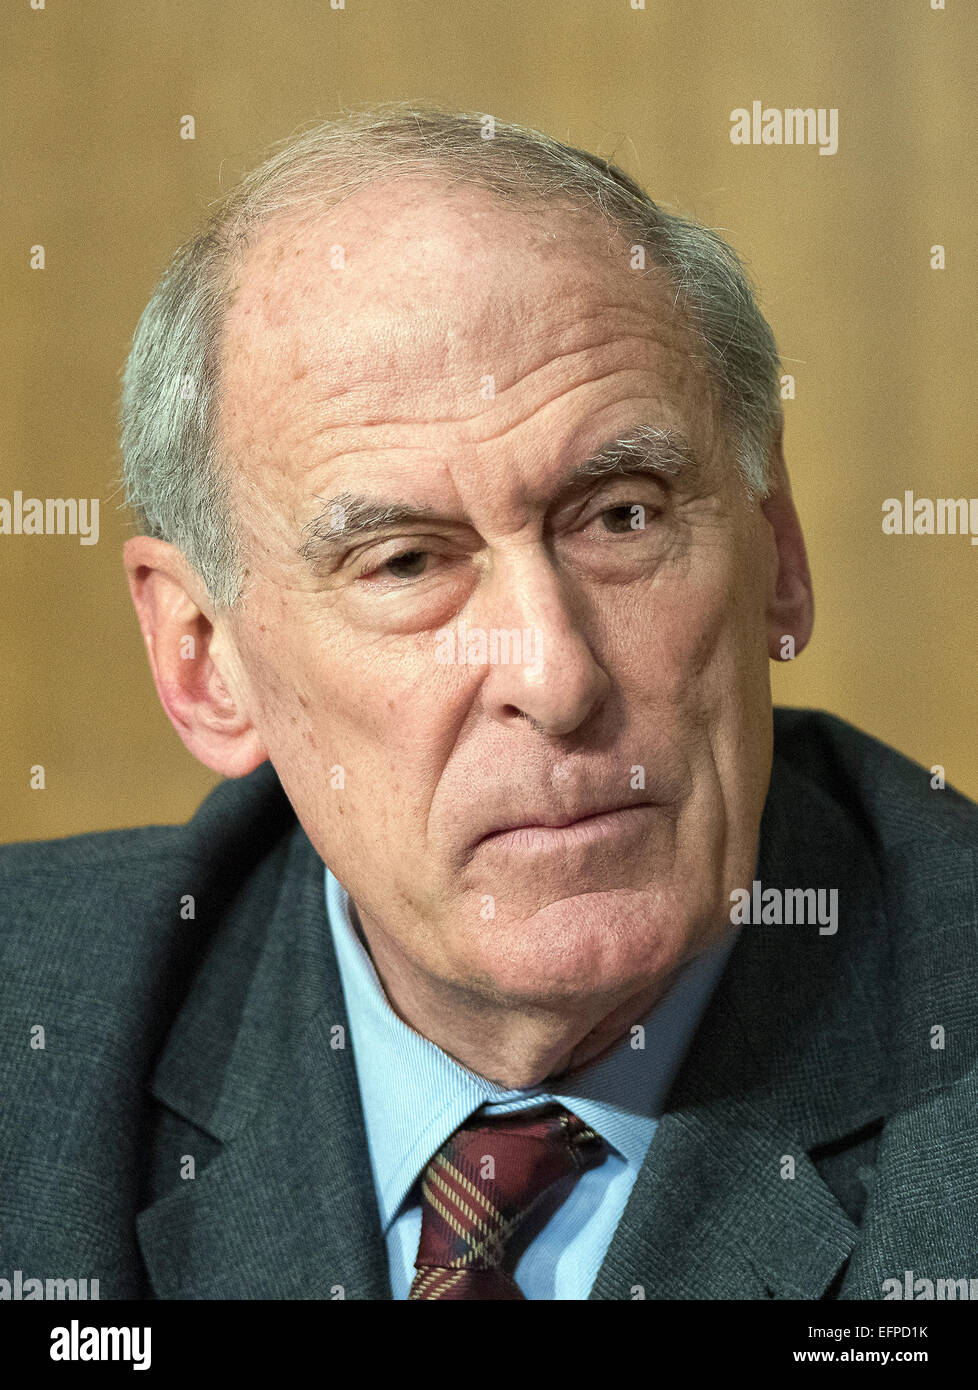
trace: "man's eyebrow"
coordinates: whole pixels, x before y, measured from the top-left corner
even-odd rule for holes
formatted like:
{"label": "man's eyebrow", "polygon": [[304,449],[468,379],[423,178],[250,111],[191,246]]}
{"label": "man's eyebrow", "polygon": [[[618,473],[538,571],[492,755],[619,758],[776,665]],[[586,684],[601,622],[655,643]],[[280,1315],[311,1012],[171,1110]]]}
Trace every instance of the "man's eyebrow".
{"label": "man's eyebrow", "polygon": [[694,451],[688,440],[679,431],[652,426],[638,426],[627,433],[608,442],[570,473],[564,484],[573,487],[579,480],[597,478],[616,472],[626,473],[645,472],[678,476],[682,474],[692,476],[699,472],[699,464]]}
{"label": "man's eyebrow", "polygon": [[[448,519],[430,506],[394,501],[381,501],[346,491],[327,499],[317,499],[323,504],[316,516],[302,528],[303,541],[298,550],[299,557],[319,568],[347,548],[353,540],[419,522],[445,523]],[[643,473],[666,477],[693,476],[699,472],[700,465],[688,440],[679,431],[652,426],[638,426],[604,444],[584,461],[569,471],[560,481],[559,493],[570,493],[584,484],[616,474],[629,475]]]}

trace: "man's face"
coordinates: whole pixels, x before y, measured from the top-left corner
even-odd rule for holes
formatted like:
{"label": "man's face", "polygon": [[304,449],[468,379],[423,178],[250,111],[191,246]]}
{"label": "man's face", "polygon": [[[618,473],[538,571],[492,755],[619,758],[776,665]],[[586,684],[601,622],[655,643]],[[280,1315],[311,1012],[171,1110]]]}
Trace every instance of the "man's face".
{"label": "man's face", "polygon": [[[555,208],[535,213],[500,206],[475,189],[400,182],[363,191],[316,222],[268,228],[246,259],[224,337],[222,440],[234,465],[232,502],[241,526],[248,593],[227,619],[256,729],[312,843],[352,896],[378,955],[498,1006],[616,1006],[726,932],[730,889],[750,882],[772,754],[766,611],[774,562],[770,527],[739,481],[698,345],[678,315],[663,277],[631,268],[629,249],[602,223]],[[651,425],[693,456],[679,471],[570,478],[609,440]],[[432,515],[373,534],[346,533],[351,497],[428,509]],[[502,631],[528,639],[520,661],[492,639]]]}

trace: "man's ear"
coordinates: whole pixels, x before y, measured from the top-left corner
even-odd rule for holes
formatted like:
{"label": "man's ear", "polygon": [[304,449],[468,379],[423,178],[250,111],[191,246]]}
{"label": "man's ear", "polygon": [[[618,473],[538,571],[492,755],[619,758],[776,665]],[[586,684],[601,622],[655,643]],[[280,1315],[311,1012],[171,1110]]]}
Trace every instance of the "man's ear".
{"label": "man's ear", "polygon": [[268,758],[245,703],[246,685],[225,624],[217,624],[203,584],[174,545],[155,538],[140,535],[125,542],[124,561],[157,692],[166,713],[189,751],[208,767],[228,777],[240,777],[250,772]]}
{"label": "man's ear", "polygon": [[[772,566],[767,609],[768,646],[771,659],[780,661],[800,653],[808,644],[814,624],[814,596],[802,529],[791,495],[789,479],[783,453],[783,434],[780,428],[772,450],[772,485],[770,495],[761,502],[761,509],[772,529],[776,556],[776,566]],[[786,636],[792,638],[792,644],[785,643]]]}

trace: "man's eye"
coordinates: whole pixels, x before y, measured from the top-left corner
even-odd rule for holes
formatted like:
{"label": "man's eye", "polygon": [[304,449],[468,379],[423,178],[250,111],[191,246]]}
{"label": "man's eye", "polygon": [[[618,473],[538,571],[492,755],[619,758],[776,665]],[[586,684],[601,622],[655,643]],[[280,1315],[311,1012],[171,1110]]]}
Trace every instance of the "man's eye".
{"label": "man's eye", "polygon": [[605,526],[605,529],[614,534],[627,534],[643,530],[654,514],[653,510],[638,503],[627,503],[604,509],[599,515]]}
{"label": "man's eye", "polygon": [[370,579],[377,576],[405,580],[421,577],[431,553],[420,549],[413,549],[390,557],[374,569],[364,572],[360,577],[364,579]]}

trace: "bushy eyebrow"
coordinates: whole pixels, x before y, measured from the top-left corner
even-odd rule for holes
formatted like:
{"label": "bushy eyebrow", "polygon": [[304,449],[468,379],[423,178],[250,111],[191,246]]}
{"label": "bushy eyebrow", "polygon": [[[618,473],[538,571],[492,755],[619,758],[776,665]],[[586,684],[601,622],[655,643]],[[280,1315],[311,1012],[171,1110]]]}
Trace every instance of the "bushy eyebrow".
{"label": "bushy eyebrow", "polygon": [[[384,501],[346,491],[327,499],[317,499],[322,504],[315,517],[302,528],[303,539],[297,554],[316,569],[326,569],[354,540],[383,533],[408,524],[424,522],[457,526],[457,519],[442,515],[435,508],[401,501]],[[602,445],[597,451],[565,474],[559,483],[557,499],[580,490],[582,485],[616,474],[634,475],[644,473],[675,478],[695,476],[700,467],[689,441],[677,430],[640,425]]]}

